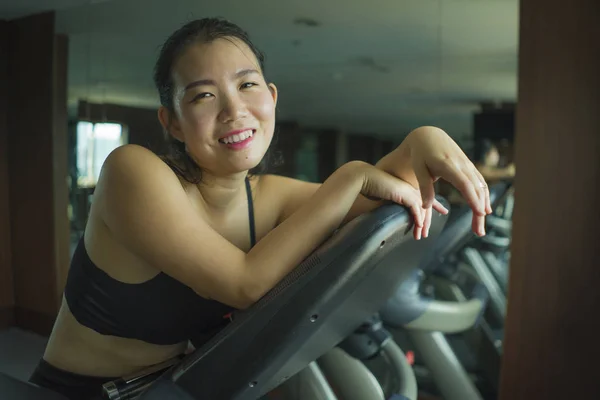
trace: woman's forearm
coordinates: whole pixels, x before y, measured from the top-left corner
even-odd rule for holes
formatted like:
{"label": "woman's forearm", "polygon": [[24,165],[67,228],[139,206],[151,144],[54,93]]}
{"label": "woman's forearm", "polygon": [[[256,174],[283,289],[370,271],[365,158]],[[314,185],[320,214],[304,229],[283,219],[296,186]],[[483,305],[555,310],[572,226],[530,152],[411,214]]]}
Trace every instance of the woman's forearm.
{"label": "woman's forearm", "polygon": [[418,189],[420,187],[412,165],[411,152],[411,142],[421,135],[425,135],[429,132],[436,131],[440,131],[440,129],[432,126],[423,126],[412,131],[402,142],[399,146],[380,160],[375,166],[380,169],[397,177],[409,183],[414,187]]}
{"label": "woman's forearm", "polygon": [[339,227],[348,213],[361,191],[364,180],[360,171],[360,165],[351,162],[343,166],[333,173],[308,200],[293,214],[258,242],[254,248],[247,254],[246,270],[247,274],[245,279],[249,297],[256,299],[260,298],[271,288],[301,262]]}
{"label": "woman's forearm", "polygon": [[401,179],[411,184],[413,187],[418,188],[418,182],[412,166],[410,155],[410,147],[407,137],[399,146],[376,163],[376,167]]}

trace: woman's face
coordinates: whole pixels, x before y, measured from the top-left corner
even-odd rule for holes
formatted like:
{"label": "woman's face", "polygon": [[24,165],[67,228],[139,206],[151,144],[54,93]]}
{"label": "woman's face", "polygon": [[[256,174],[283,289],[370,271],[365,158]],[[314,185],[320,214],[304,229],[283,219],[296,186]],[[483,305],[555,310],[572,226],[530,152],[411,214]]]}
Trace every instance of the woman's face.
{"label": "woman's face", "polygon": [[221,38],[208,43],[199,43],[190,45],[182,56],[175,62],[173,69],[175,114],[170,127],[170,133],[185,144],[188,152],[201,169],[217,176],[227,175],[248,170],[258,165],[270,145],[274,131],[277,91],[274,85],[266,83],[256,57],[244,42],[235,38]]}

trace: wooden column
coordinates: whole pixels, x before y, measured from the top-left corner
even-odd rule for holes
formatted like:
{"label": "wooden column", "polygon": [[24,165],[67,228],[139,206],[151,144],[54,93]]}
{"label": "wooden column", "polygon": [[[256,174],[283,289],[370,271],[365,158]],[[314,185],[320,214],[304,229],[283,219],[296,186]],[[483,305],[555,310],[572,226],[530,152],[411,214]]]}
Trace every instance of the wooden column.
{"label": "wooden column", "polygon": [[50,332],[59,307],[69,259],[69,232],[67,212],[68,198],[67,177],[66,62],[67,47],[65,37],[55,38],[54,13],[46,13],[9,21],[10,34],[9,79],[8,87],[9,99],[8,110],[11,237],[11,248],[16,306],[16,325],[43,334]]}
{"label": "wooden column", "polygon": [[8,72],[8,32],[9,28],[7,22],[0,21],[0,330],[8,327],[14,324],[14,298],[13,277],[11,259],[10,224],[9,199],[8,140],[7,111],[8,97],[7,88],[9,79]]}
{"label": "wooden column", "polygon": [[600,68],[600,3],[596,0],[521,0],[519,67],[519,95],[515,146],[517,171],[509,301],[500,396],[501,400],[560,399],[600,399],[600,340],[597,328],[600,312],[600,211]]}

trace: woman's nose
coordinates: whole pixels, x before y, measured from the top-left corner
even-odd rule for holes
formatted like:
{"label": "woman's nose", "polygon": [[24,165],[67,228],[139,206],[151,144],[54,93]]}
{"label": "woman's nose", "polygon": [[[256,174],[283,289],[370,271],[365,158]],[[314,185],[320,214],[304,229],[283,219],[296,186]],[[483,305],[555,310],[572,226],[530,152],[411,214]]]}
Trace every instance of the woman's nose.
{"label": "woman's nose", "polygon": [[230,95],[223,98],[223,104],[222,109],[220,115],[220,121],[224,123],[235,121],[248,115],[248,110],[247,106],[243,100],[241,99],[239,95]]}

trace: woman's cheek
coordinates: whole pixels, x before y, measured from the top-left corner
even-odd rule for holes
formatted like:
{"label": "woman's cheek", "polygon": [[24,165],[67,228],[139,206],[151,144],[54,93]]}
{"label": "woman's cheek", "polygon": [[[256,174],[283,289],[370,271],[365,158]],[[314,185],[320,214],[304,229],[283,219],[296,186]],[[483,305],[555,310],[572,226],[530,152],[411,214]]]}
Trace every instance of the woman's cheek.
{"label": "woman's cheek", "polygon": [[265,93],[261,93],[255,101],[253,106],[255,117],[262,122],[270,122],[270,120],[274,119],[275,113],[275,106],[274,101],[269,92],[268,91]]}

